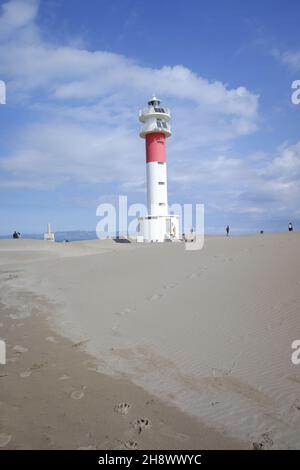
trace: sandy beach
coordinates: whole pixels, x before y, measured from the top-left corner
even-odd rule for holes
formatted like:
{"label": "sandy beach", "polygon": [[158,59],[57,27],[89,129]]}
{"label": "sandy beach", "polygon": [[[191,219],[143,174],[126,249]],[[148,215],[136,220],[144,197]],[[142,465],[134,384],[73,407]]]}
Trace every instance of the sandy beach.
{"label": "sandy beach", "polygon": [[300,367],[291,363],[291,343],[300,337],[300,233],[295,232],[237,237],[206,237],[204,248],[198,251],[185,251],[183,243],[150,244],[116,243],[110,240],[101,240],[61,244],[34,240],[0,240],[0,337],[7,343],[7,365],[0,365],[0,448],[5,449],[114,449],[118,448],[213,449],[300,449]]}

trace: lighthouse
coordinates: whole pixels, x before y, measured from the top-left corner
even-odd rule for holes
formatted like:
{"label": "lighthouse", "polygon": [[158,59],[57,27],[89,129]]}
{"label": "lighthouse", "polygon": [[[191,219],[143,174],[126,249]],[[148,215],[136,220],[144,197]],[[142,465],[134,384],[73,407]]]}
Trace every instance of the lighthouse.
{"label": "lighthouse", "polygon": [[148,103],[148,107],[139,111],[139,119],[142,124],[140,132],[140,137],[145,139],[146,149],[147,200],[148,216],[139,218],[140,230],[139,241],[152,242],[177,241],[179,238],[179,223],[178,216],[169,214],[168,202],[167,181],[166,141],[171,135],[171,129],[170,125],[171,115],[169,108],[162,107],[160,100],[157,97],[153,96]]}

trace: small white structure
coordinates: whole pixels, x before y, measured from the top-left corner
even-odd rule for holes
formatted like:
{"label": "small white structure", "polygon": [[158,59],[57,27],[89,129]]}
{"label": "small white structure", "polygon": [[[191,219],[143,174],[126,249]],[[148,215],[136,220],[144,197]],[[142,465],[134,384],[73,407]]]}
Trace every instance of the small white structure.
{"label": "small white structure", "polygon": [[54,233],[51,232],[51,225],[52,224],[48,223],[47,227],[47,231],[48,232],[44,233],[44,240],[48,241],[55,242],[55,238]]}
{"label": "small white structure", "polygon": [[140,228],[139,242],[143,236],[143,241],[148,242],[154,242],[175,241],[179,240],[179,220],[178,216],[169,214],[168,209],[166,146],[166,138],[171,136],[170,122],[171,116],[169,108],[161,108],[160,101],[154,95],[148,103],[148,108],[144,109],[139,112],[139,120],[144,124],[140,132],[140,137],[144,138],[146,142],[147,193],[148,216],[139,218]]}

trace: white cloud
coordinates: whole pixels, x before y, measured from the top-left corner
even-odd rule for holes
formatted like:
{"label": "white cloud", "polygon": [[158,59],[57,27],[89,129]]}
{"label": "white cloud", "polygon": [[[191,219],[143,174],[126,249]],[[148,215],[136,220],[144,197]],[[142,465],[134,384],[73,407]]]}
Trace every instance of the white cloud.
{"label": "white cloud", "polygon": [[37,15],[38,11],[38,0],[12,0],[8,2],[5,2],[2,6],[2,13],[0,19],[0,32],[1,36],[10,35],[8,34],[13,33],[17,30],[33,22]]}
{"label": "white cloud", "polygon": [[[3,73],[7,75],[13,90],[33,93],[36,89],[43,90],[48,99],[57,98],[74,100],[99,99],[119,92],[129,105],[134,98],[143,99],[152,91],[188,104],[198,105],[204,107],[209,111],[224,115],[256,121],[257,113],[258,97],[242,86],[235,89],[230,89],[225,85],[218,81],[211,82],[197,75],[187,68],[181,65],[177,65],[173,67],[165,66],[159,69],[144,67],[121,55],[103,51],[90,51],[64,45],[58,45],[45,42],[40,35],[28,35],[26,42],[23,35],[24,27],[28,31],[37,26],[32,23],[36,13],[34,6],[37,2],[21,0],[15,0],[4,5],[4,12],[0,21],[7,22],[6,15],[9,10],[11,29],[15,32],[14,37],[2,42],[0,49],[1,68]],[[23,25],[23,31],[19,31],[15,24]],[[22,16],[22,21],[14,17]]]}
{"label": "white cloud", "polygon": [[272,50],[272,54],[278,61],[287,66],[292,70],[296,71],[300,70],[300,51],[299,49],[289,50],[284,51],[277,49]]}
{"label": "white cloud", "polygon": [[295,70],[300,70],[300,51],[287,51],[285,52],[279,55],[279,56],[283,64],[285,64],[289,66]]}
{"label": "white cloud", "polygon": [[247,214],[255,216],[264,214],[265,217],[296,216],[299,210],[300,196],[300,141],[294,145],[286,144],[278,149],[274,154],[261,153],[240,157],[239,155],[230,157],[225,155],[216,156],[205,153],[198,159],[187,158],[183,165],[178,159],[170,173],[170,177],[181,189],[183,194],[189,195],[189,198],[207,202],[207,212],[216,211],[224,213]]}
{"label": "white cloud", "polygon": [[83,127],[83,125],[62,123],[57,124],[49,123],[29,125],[20,136],[21,142],[12,156],[2,159],[1,168],[15,177],[20,187],[27,187],[30,180],[35,188],[37,181],[47,189],[56,187],[67,182],[96,184],[127,181],[130,173],[133,179],[136,175],[136,157],[139,153],[138,148],[140,142],[124,129],[120,128],[97,127],[93,126]]}
{"label": "white cloud", "polygon": [[3,5],[0,23],[4,32],[0,37],[0,55],[1,73],[7,82],[10,99],[17,105],[36,114],[35,121],[28,122],[11,143],[10,151],[1,157],[0,165],[6,176],[0,183],[1,187],[18,187],[38,189],[52,189],[60,185],[83,183],[99,185],[114,183],[116,190],[139,192],[144,190],[144,144],[138,137],[137,109],[154,90],[172,110],[174,136],[169,140],[168,150],[172,164],[169,168],[171,192],[177,182],[182,194],[199,201],[208,200],[211,208],[222,211],[242,212],[253,216],[277,209],[279,199],[283,201],[281,207],[297,212],[299,197],[299,171],[300,143],[279,149],[274,157],[259,151],[245,158],[231,154],[231,146],[237,138],[256,132],[259,122],[258,108],[259,97],[242,86],[231,88],[220,81],[208,81],[182,65],[149,68],[118,54],[102,51],[92,51],[69,44],[56,44],[45,41],[37,25],[38,4],[34,1],[14,0]]}
{"label": "white cloud", "polygon": [[163,67],[159,69],[145,67],[123,56],[105,51],[91,51],[74,46],[49,43],[44,40],[35,21],[38,11],[36,1],[15,0],[4,4],[0,23],[7,25],[6,35],[0,43],[0,56],[1,70],[7,82],[10,99],[21,107],[26,106],[37,113],[43,123],[30,122],[20,133],[12,145],[10,154],[3,156],[2,166],[19,185],[30,186],[29,180],[36,188],[36,178],[47,188],[70,181],[80,181],[91,182],[114,181],[127,188],[137,188],[142,184],[144,175],[138,174],[138,162],[143,163],[143,145],[139,142],[137,112],[138,108],[153,91],[162,96],[171,107],[174,114],[174,126],[175,136],[173,144],[174,153],[189,152],[192,156],[203,147],[231,141],[237,137],[251,133],[256,129],[258,118],[258,97],[242,86],[232,90],[220,81],[211,82],[181,65]]}

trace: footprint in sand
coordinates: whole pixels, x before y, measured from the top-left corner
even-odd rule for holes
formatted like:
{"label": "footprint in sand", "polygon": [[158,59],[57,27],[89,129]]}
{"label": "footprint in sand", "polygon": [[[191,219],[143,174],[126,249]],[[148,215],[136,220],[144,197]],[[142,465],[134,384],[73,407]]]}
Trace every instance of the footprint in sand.
{"label": "footprint in sand", "polygon": [[121,337],[121,334],[119,330],[119,326],[113,326],[111,329],[112,335],[117,337]]}
{"label": "footprint in sand", "polygon": [[91,340],[89,339],[91,338],[86,338],[84,339],[72,344],[73,349],[74,348],[78,348],[82,346]]}
{"label": "footprint in sand", "polygon": [[124,446],[123,448],[131,450],[137,449],[138,445],[136,441],[129,440],[129,441],[122,442],[123,446]]}
{"label": "footprint in sand", "polygon": [[130,313],[131,311],[131,309],[129,308],[125,308],[125,309],[118,311],[115,312],[116,315],[123,316]]}
{"label": "footprint in sand", "polygon": [[41,369],[48,364],[48,361],[45,361],[41,363],[35,363],[31,366],[30,370],[39,370]]}
{"label": "footprint in sand", "polygon": [[297,410],[300,411],[300,400],[297,398],[292,405],[292,409],[293,408]]}
{"label": "footprint in sand", "polygon": [[3,447],[4,447],[11,441],[12,437],[13,436],[3,433],[1,433],[0,436],[0,448]]}
{"label": "footprint in sand", "polygon": [[22,354],[23,353],[28,352],[28,348],[18,345],[17,345],[15,346],[14,346],[13,350],[18,353]]}
{"label": "footprint in sand", "polygon": [[29,377],[32,373],[32,372],[31,370],[27,370],[22,372],[21,371],[20,376],[21,378],[25,378]]}
{"label": "footprint in sand", "polygon": [[269,433],[268,432],[264,432],[266,433],[263,433],[258,441],[252,443],[253,449],[254,450],[266,450],[271,449],[273,445],[273,441],[271,438]]}
{"label": "footprint in sand", "polygon": [[164,290],[165,288],[166,290],[175,288],[178,284],[176,283],[170,283],[172,284],[167,284],[163,286]]}
{"label": "footprint in sand", "polygon": [[148,300],[153,301],[160,299],[162,296],[162,294],[156,293],[155,294],[148,298]]}
{"label": "footprint in sand", "polygon": [[127,415],[131,406],[130,404],[123,402],[125,403],[120,403],[114,407],[114,411],[118,413],[123,415]]}
{"label": "footprint in sand", "polygon": [[194,279],[198,277],[198,275],[195,271],[195,273],[192,273],[186,277],[189,279]]}
{"label": "footprint in sand", "polygon": [[39,363],[35,363],[27,370],[20,373],[20,376],[23,378],[29,377],[32,373],[33,371],[37,371],[41,369],[49,363],[46,360],[45,362]]}
{"label": "footprint in sand", "polygon": [[88,367],[87,370],[93,372],[98,372],[98,368],[96,367]]}
{"label": "footprint in sand", "polygon": [[151,423],[149,419],[147,418],[138,418],[137,420],[133,422],[133,426],[137,429],[139,433],[141,433],[146,430],[150,428],[151,427]]}
{"label": "footprint in sand", "polygon": [[18,361],[20,359],[17,357],[11,357],[13,358],[8,358],[6,362],[9,363],[13,363]]}
{"label": "footprint in sand", "polygon": [[58,380],[62,381],[60,380],[66,380],[70,379],[70,376],[64,374],[63,376],[62,374],[61,378],[60,376]]}
{"label": "footprint in sand", "polygon": [[46,338],[46,340],[53,343],[57,343],[57,340],[52,336],[50,336]]}
{"label": "footprint in sand", "polygon": [[28,313],[24,312],[19,312],[21,313],[13,314],[9,314],[9,317],[13,320],[19,320],[28,318],[32,315],[31,314],[27,312]]}
{"label": "footprint in sand", "polygon": [[84,396],[85,395],[83,390],[76,390],[71,393],[71,398],[75,400],[79,400],[83,398]]}
{"label": "footprint in sand", "polygon": [[153,399],[149,399],[151,400],[146,401],[145,405],[151,405],[155,403],[155,400]]}

